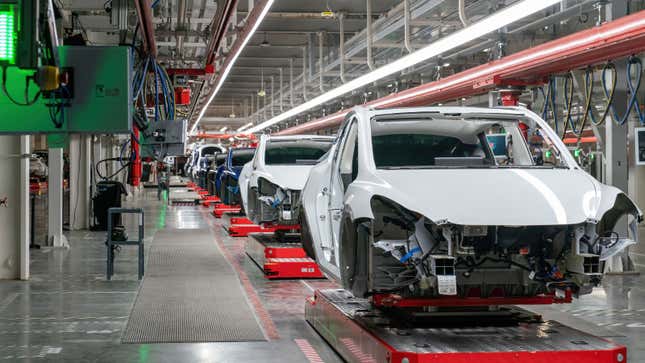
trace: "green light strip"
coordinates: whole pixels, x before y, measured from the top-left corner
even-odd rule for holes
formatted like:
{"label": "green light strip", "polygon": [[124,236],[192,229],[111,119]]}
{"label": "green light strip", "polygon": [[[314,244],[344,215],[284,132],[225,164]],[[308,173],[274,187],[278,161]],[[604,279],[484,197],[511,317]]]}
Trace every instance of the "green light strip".
{"label": "green light strip", "polygon": [[4,62],[14,63],[15,59],[15,43],[14,14],[12,11],[2,11],[0,14],[0,61],[6,61]]}

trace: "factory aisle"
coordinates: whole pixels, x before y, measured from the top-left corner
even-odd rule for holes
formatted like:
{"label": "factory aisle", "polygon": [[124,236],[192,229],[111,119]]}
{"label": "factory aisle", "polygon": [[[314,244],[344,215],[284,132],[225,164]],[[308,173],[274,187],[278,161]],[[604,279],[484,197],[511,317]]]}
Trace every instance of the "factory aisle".
{"label": "factory aisle", "polygon": [[[143,207],[146,214],[146,258],[150,257],[153,236],[159,231],[200,229],[211,234],[213,251],[219,249],[236,275],[231,277],[242,290],[264,333],[266,341],[243,342],[138,344],[122,344],[121,340],[138,291],[136,248],[123,248],[116,258],[114,279],[109,282],[105,280],[105,249],[103,232],[68,232],[71,249],[33,249],[31,263],[33,278],[29,282],[3,281],[0,285],[0,362],[41,361],[84,362],[337,362],[341,360],[304,320],[304,300],[317,288],[334,287],[332,283],[323,280],[267,281],[256,266],[244,253],[245,238],[230,238],[223,227],[227,221],[214,219],[207,209],[201,206],[171,207],[156,200],[156,190],[146,190],[136,200],[128,201]],[[530,308],[544,313],[546,317],[627,345],[630,362],[645,362],[645,349],[641,343],[645,326],[645,277],[606,276],[603,287],[569,305]],[[190,242],[190,233],[186,233],[183,243]],[[136,222],[131,224],[133,233]]]}
{"label": "factory aisle", "polygon": [[[70,250],[49,249],[32,250],[31,266],[33,275],[29,282],[6,281],[0,282],[0,362],[41,361],[81,362],[221,362],[225,361],[304,362],[314,361],[339,362],[339,358],[303,319],[305,298],[311,294],[314,288],[333,286],[327,281],[266,281],[255,264],[244,258],[243,248],[244,238],[235,239],[228,237],[222,226],[223,221],[214,219],[204,207],[171,207],[156,200],[156,190],[145,190],[138,199],[127,202],[143,207],[145,211],[146,259],[150,257],[153,237],[157,231],[176,229],[210,229],[213,236],[212,248],[221,250],[238,276],[231,276],[243,290],[268,340],[247,342],[136,344],[122,344],[121,340],[138,291],[136,248],[123,247],[115,262],[115,275],[111,282],[105,281],[105,257],[104,232],[69,232]],[[135,224],[133,220],[128,234],[135,234]],[[184,243],[191,239],[187,233]]]}

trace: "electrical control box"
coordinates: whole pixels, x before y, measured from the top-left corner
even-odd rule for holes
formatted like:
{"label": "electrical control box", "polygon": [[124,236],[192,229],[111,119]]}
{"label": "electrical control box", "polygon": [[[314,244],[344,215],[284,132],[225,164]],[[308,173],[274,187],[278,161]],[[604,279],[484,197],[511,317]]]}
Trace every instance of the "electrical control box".
{"label": "electrical control box", "polygon": [[142,133],[140,141],[142,146],[141,153],[143,157],[152,157],[159,160],[167,156],[175,156],[184,155],[187,126],[187,120],[166,120],[162,121],[150,122],[149,126]]}
{"label": "electrical control box", "polygon": [[[61,69],[73,76],[71,83],[59,97],[66,98],[65,105],[57,115],[52,115],[52,98],[43,93],[32,106],[18,106],[0,91],[0,134],[15,133],[25,134],[36,133],[110,133],[115,134],[124,133],[129,134],[132,128],[132,118],[133,106],[131,84],[131,51],[128,47],[110,46],[60,46],[59,51]],[[7,82],[6,87],[9,94],[13,99],[22,102],[33,99],[38,91],[38,87],[32,82],[27,82],[28,77],[33,77],[35,72],[14,67],[6,67]],[[55,117],[63,122],[59,127],[51,120]]]}
{"label": "electrical control box", "polygon": [[635,137],[635,157],[636,165],[645,165],[645,127],[639,127],[634,129]]}

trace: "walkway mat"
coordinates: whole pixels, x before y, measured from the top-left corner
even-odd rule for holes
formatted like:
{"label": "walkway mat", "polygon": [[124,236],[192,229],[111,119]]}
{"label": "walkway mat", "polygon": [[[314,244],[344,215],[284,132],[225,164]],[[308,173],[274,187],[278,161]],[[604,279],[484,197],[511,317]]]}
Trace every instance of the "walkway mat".
{"label": "walkway mat", "polygon": [[146,273],[134,304],[121,343],[158,343],[264,341],[266,339],[240,285],[240,281],[232,268],[214,242],[214,238],[209,229],[183,229],[179,230],[161,230],[155,234],[149,254]]}

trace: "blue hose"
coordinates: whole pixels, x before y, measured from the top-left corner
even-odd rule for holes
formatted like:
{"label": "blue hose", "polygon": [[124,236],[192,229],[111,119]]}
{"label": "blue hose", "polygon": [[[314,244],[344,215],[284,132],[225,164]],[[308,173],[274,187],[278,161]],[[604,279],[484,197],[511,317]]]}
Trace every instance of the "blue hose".
{"label": "blue hose", "polygon": [[[642,61],[637,57],[631,56],[627,62],[626,73],[627,85],[630,95],[626,112],[622,117],[619,116],[612,103],[610,106],[614,121],[619,125],[624,125],[627,121],[632,110],[634,108],[641,124],[645,124],[645,114],[641,111],[638,99],[638,90],[640,89],[642,74]],[[605,69],[603,69],[602,78],[602,84],[604,95],[608,98],[610,97],[610,93],[607,87],[605,79]],[[636,79],[632,76],[632,68],[635,64],[637,66]]]}
{"label": "blue hose", "polygon": [[160,111],[158,101],[159,88],[158,81],[158,75],[156,67],[155,68],[155,92],[154,96],[155,106],[155,121],[159,121],[159,115]]}
{"label": "blue hose", "polygon": [[558,131],[558,119],[557,110],[555,109],[556,101],[556,95],[555,78],[551,77],[547,85],[547,90],[546,95],[542,87],[540,91],[543,96],[545,101],[542,113],[542,119],[547,120],[548,113],[549,107],[549,102],[552,106],[552,109],[554,117],[554,128],[557,135]]}
{"label": "blue hose", "polygon": [[149,62],[149,58],[145,58],[147,59],[144,62],[143,71],[138,78],[140,78],[139,85],[136,89],[136,93],[134,95],[134,100],[136,100],[136,99],[141,92],[143,88],[144,83],[147,72]]}

